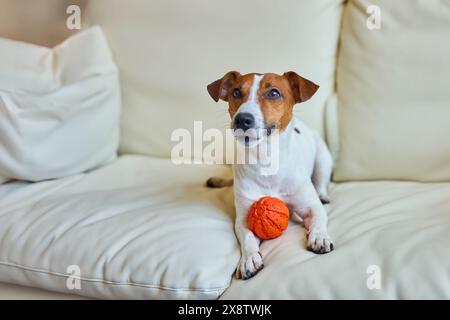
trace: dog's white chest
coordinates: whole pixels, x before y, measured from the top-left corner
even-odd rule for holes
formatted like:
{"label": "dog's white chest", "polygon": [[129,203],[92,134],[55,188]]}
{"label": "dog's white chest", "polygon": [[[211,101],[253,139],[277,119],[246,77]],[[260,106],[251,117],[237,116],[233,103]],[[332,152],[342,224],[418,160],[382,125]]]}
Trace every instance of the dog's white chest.
{"label": "dog's white chest", "polygon": [[262,173],[261,166],[257,164],[249,165],[247,164],[234,166],[235,188],[237,188],[238,193],[250,199],[258,199],[261,195],[277,197],[284,200],[288,199],[290,195],[299,192],[306,181],[310,181],[314,165],[314,160],[316,149],[313,136],[314,133],[309,129],[300,121],[294,118],[286,131],[280,135],[278,158],[278,162],[271,174],[266,175]]}

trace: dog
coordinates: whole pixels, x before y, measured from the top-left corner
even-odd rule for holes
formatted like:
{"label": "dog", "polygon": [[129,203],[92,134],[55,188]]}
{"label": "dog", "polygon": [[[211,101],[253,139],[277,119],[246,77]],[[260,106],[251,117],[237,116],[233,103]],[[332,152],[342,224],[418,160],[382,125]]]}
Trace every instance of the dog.
{"label": "dog", "polygon": [[249,148],[258,143],[265,143],[262,136],[279,135],[279,166],[276,173],[269,175],[260,175],[258,164],[233,164],[233,179],[229,180],[213,177],[206,182],[209,187],[224,187],[234,185],[236,216],[235,231],[241,247],[241,258],[235,274],[238,279],[250,279],[264,267],[262,255],[259,250],[260,240],[247,226],[247,214],[252,204],[263,196],[273,196],[282,199],[287,205],[293,218],[302,221],[307,231],[307,249],[318,254],[330,253],[334,248],[333,242],[327,232],[327,213],[324,207],[330,201],[327,191],[327,187],[330,181],[333,167],[333,162],[330,152],[321,137],[293,115],[293,108],[295,104],[307,101],[317,92],[319,86],[291,71],[282,75],[253,73],[242,75],[236,71],[232,71],[207,86],[208,93],[215,102],[221,100],[228,102],[231,127],[237,140]]}

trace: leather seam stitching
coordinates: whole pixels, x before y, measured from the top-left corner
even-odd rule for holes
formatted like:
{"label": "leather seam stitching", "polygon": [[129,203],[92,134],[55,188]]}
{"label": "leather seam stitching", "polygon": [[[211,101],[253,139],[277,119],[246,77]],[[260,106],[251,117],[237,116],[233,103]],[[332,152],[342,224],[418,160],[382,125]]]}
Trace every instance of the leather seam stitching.
{"label": "leather seam stitching", "polygon": [[[157,285],[151,284],[145,284],[130,282],[118,282],[109,280],[92,278],[78,277],[73,277],[73,278],[88,282],[94,282],[106,284],[119,285],[125,285],[142,287],[172,291],[195,292],[206,292],[204,293],[214,292],[220,295],[220,292],[228,288],[226,287],[218,287],[209,289],[199,288],[175,288]],[[30,267],[25,266],[13,263],[6,262],[4,261],[0,261],[0,265],[10,267],[14,267],[22,270],[62,277],[70,277],[71,275],[58,272]]]}

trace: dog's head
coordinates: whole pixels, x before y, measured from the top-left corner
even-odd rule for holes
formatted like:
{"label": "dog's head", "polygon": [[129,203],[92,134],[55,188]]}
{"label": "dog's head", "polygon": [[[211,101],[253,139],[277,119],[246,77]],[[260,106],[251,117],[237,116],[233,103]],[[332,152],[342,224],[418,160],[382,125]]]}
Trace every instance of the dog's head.
{"label": "dog's head", "polygon": [[305,102],[313,96],[320,86],[300,76],[294,72],[287,72],[282,75],[270,73],[263,74],[253,73],[242,75],[238,72],[232,71],[226,74],[221,78],[208,85],[207,88],[210,95],[215,101],[223,100],[228,102],[229,106],[229,112],[231,119],[231,127],[234,131],[235,135],[238,140],[246,145],[251,145],[257,143],[265,135],[270,135],[277,130],[281,132],[287,127],[292,118],[293,106],[297,103]]}

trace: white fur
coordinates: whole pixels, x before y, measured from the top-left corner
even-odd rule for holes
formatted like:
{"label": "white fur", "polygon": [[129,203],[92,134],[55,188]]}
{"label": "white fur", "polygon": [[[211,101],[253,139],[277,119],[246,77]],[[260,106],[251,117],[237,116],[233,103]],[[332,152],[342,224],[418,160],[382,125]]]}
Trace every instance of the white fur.
{"label": "white fur", "polygon": [[240,113],[249,113],[253,115],[255,120],[255,130],[250,130],[245,133],[239,129],[235,133],[236,138],[239,142],[243,143],[245,135],[247,136],[252,140],[251,142],[255,143],[257,142],[262,130],[264,129],[264,117],[260,107],[257,100],[257,92],[259,88],[261,79],[263,78],[263,75],[255,75],[253,79],[252,85],[250,89],[249,96],[246,102],[241,105],[232,119],[234,123],[234,118]]}
{"label": "white fur", "polygon": [[[332,241],[327,232],[327,213],[320,199],[324,200],[328,198],[327,189],[332,170],[332,158],[325,144],[318,134],[314,132],[298,119],[293,118],[286,129],[279,135],[279,168],[274,175],[261,175],[261,164],[233,164],[236,215],[235,230],[241,246],[241,260],[236,272],[236,277],[245,279],[249,278],[258,272],[263,266],[262,256],[259,251],[260,240],[247,227],[247,214],[251,205],[263,196],[273,196],[281,199],[287,204],[295,218],[302,220],[308,234],[307,246],[311,250],[318,253],[326,253],[332,250]],[[257,103],[256,98],[249,96],[253,99],[251,103],[253,109]],[[255,79],[254,83],[260,83]],[[260,142],[265,143],[264,139]]]}

